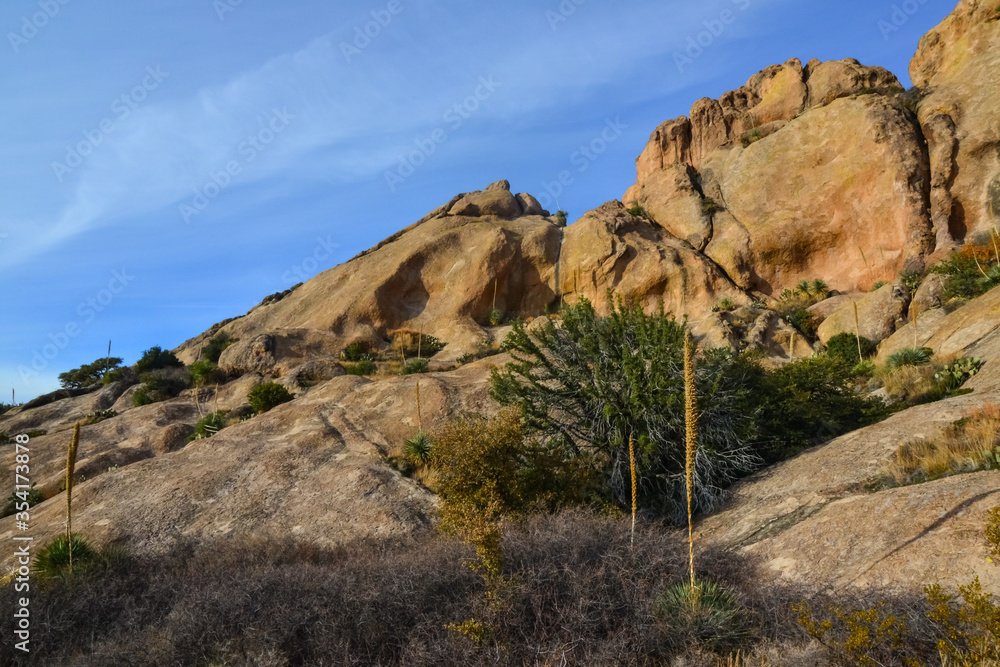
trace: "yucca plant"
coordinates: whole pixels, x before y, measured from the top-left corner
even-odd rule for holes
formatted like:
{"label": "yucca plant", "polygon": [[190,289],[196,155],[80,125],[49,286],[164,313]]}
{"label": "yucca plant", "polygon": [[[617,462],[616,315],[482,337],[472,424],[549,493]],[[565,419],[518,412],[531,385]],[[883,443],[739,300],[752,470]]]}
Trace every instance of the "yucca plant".
{"label": "yucca plant", "polygon": [[687,583],[679,583],[665,590],[655,601],[653,610],[655,618],[675,635],[710,649],[722,649],[736,645],[748,635],[747,617],[742,609],[736,596],[729,590],[711,581],[702,581],[699,586],[696,597],[692,595],[692,590]]}
{"label": "yucca plant", "polygon": [[820,296],[824,296],[829,292],[829,287],[827,283],[821,279],[815,279],[812,283],[812,291],[815,295]]}
{"label": "yucca plant", "polygon": [[887,360],[887,364],[889,368],[895,370],[907,366],[915,366],[926,365],[930,363],[934,351],[930,348],[926,347],[903,348],[889,356]]}
{"label": "yucca plant", "polygon": [[40,579],[52,579],[65,576],[72,576],[74,559],[78,566],[84,566],[94,561],[98,554],[86,538],[78,534],[67,533],[59,535],[40,550],[34,560],[32,568],[35,575]]}
{"label": "yucca plant", "polygon": [[636,464],[634,442],[634,436],[630,433],[629,440],[629,452],[631,480],[632,500],[632,519],[631,542],[634,546],[637,505],[637,485]]}
{"label": "yucca plant", "polygon": [[[68,451],[66,469],[66,500],[67,506],[66,535],[67,545],[71,544],[72,536],[72,492],[77,454],[80,434],[80,425],[78,421],[74,427],[71,443]],[[73,557],[73,549],[67,546],[69,574],[72,574]]]}
{"label": "yucca plant", "polygon": [[685,417],[686,429],[686,476],[687,498],[687,512],[689,536],[690,576],[691,593],[697,598],[697,590],[695,580],[693,541],[692,501],[697,444],[697,392],[694,362],[694,345],[689,330],[685,337],[684,354]]}
{"label": "yucca plant", "polygon": [[428,464],[431,459],[433,444],[428,434],[419,432],[404,442],[404,453],[414,464],[422,466]]}

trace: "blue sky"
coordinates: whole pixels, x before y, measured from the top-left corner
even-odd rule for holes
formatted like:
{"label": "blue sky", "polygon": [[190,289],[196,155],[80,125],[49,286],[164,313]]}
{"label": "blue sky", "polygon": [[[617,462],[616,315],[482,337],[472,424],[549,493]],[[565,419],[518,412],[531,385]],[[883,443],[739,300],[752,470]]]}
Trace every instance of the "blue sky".
{"label": "blue sky", "polygon": [[[111,338],[113,353],[131,363],[152,344],[172,348],[222,319],[244,313],[261,299],[352,257],[461,192],[480,189],[501,177],[575,218],[606,201],[619,198],[635,178],[634,160],[659,122],[687,113],[693,101],[738,87],[760,68],[792,58],[829,60],[850,57],[889,69],[908,87],[907,65],[921,36],[953,10],[954,0],[805,2],[786,0],[712,0],[696,3],[667,0],[512,0],[502,3],[414,0],[343,2],[251,0],[145,0],[136,3],[72,0],[7,0],[0,9],[0,85],[6,94],[0,113],[0,263],[5,321],[0,331],[0,401],[14,388],[19,402],[58,387],[56,374],[103,356]],[[603,153],[576,153],[613,125]],[[557,196],[553,184],[564,169],[574,178]]]}

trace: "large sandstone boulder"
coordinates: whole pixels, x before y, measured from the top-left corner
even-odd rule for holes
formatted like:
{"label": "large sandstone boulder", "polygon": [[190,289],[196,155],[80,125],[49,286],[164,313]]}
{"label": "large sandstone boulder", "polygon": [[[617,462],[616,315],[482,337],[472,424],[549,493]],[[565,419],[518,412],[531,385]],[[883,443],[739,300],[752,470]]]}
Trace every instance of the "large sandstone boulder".
{"label": "large sandstone boulder", "polygon": [[879,95],[867,95],[853,99],[841,99],[802,115],[774,134],[741,149],[735,149],[709,177],[719,182],[726,210],[748,231],[751,240],[756,288],[772,296],[804,279],[821,278],[839,290],[868,289],[875,281],[895,278],[910,258],[919,258],[932,244],[922,188],[926,181],[921,138],[906,114],[889,99]]}
{"label": "large sandstone boulder", "polygon": [[609,289],[616,295],[638,302],[648,309],[656,308],[662,300],[666,310],[678,314],[706,314],[717,301],[725,297],[742,298],[738,290],[720,269],[685,243],[673,236],[657,225],[628,213],[621,202],[613,201],[585,214],[581,219],[566,228],[559,264],[559,286],[563,299],[571,303],[582,296],[593,302],[600,312],[609,308],[607,293]]}
{"label": "large sandstone boulder", "polygon": [[854,60],[809,63],[804,69],[797,59],[762,70],[743,87],[716,100],[701,99],[692,107],[691,116],[666,122],[657,129],[637,161],[637,181],[622,198],[626,206],[641,204],[657,223],[713,260],[737,286],[774,296],[802,279],[822,278],[839,290],[868,289],[875,281],[894,279],[909,262],[920,261],[935,245],[925,195],[930,177],[921,134],[905,105],[898,82],[887,70],[862,66]]}
{"label": "large sandstone boulder", "polygon": [[[876,343],[883,341],[904,325],[910,300],[908,292],[901,285],[887,284],[876,291],[845,302],[842,306],[828,315],[818,327],[817,335],[824,344],[835,335],[842,333],[855,333],[860,329],[860,335]],[[857,322],[855,318],[855,305],[857,309]]]}
{"label": "large sandstone boulder", "polygon": [[971,234],[988,230],[1000,222],[1000,108],[997,102],[1000,91],[1000,15],[996,3],[979,0],[962,0],[949,17],[920,40],[918,49],[910,65],[911,79],[924,95],[918,106],[920,123],[927,138],[933,176],[932,210],[939,246],[946,247],[952,243],[960,243]]}
{"label": "large sandstone boulder", "polygon": [[[471,352],[488,337],[482,326],[494,305],[509,316],[541,314],[557,300],[555,277],[562,230],[553,221],[540,215],[521,215],[521,201],[530,210],[544,212],[530,195],[513,196],[503,180],[476,194],[459,197],[366,252],[311,279],[276,302],[258,306],[246,315],[213,328],[212,336],[224,333],[241,340],[224,351],[219,364],[230,373],[282,372],[318,355],[336,359],[349,342],[363,341],[376,348],[389,345],[389,331],[401,328],[418,330]],[[189,363],[195,359],[208,336],[204,334],[177,348],[178,357]],[[508,203],[496,210],[486,205],[487,200]]]}
{"label": "large sandstone boulder", "polygon": [[[823,63],[811,61],[804,69],[798,59],[792,59],[783,64],[768,67],[756,74],[741,88],[726,93],[718,100],[703,98],[692,106],[690,117],[682,117],[664,122],[653,132],[647,145],[637,160],[637,186],[655,172],[672,164],[689,164],[697,168],[702,159],[716,149],[726,145],[738,144],[749,133],[771,123],[790,120],[808,109],[827,104],[838,98],[852,95],[863,91],[889,88],[902,89],[896,77],[883,68],[863,66],[853,59]],[[627,202],[633,198],[627,193],[623,200]]]}

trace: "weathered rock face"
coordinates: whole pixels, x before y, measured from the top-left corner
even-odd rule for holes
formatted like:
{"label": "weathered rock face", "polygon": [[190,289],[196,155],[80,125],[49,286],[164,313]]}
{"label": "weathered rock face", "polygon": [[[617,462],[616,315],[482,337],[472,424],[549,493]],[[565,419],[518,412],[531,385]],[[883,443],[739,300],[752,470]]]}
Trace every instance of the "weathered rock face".
{"label": "weathered rock face", "polygon": [[[860,329],[860,335],[876,343],[883,341],[904,325],[910,300],[905,288],[900,285],[888,284],[873,292],[848,301],[828,315],[820,325],[817,332],[819,339],[825,344],[834,336],[841,333],[855,333]],[[857,309],[857,320],[855,320],[855,305]]]}
{"label": "weathered rock face", "polygon": [[[509,314],[538,315],[556,301],[555,280],[561,233],[554,221],[539,215],[521,215],[521,205],[504,181],[482,192],[458,198],[365,253],[310,280],[277,302],[260,305],[245,316],[213,329],[213,335],[223,332],[241,341],[224,351],[219,364],[231,373],[268,372],[318,357],[337,358],[348,342],[365,341],[379,347],[388,342],[388,332],[405,326],[472,350],[487,337],[481,326],[495,303],[497,308]],[[208,336],[202,334],[176,350],[182,360],[193,362]],[[529,209],[540,208],[530,195],[519,197]]]}
{"label": "weathered rock face", "polygon": [[564,299],[571,303],[581,296],[591,300],[600,311],[608,309],[608,289],[627,299],[634,299],[648,309],[656,307],[661,300],[666,310],[676,313],[707,313],[715,302],[726,296],[735,297],[740,293],[720,269],[685,243],[674,237],[658,226],[628,213],[620,202],[613,201],[587,213],[580,220],[566,228],[560,261],[559,286]]}
{"label": "weathered rock face", "polygon": [[622,198],[626,205],[640,204],[662,226],[716,262],[739,287],[773,295],[803,279],[821,277],[838,289],[867,289],[874,281],[894,278],[909,260],[920,259],[934,248],[926,198],[930,178],[920,130],[897,96],[901,90],[894,76],[879,68],[866,68],[855,61],[811,62],[805,69],[795,60],[760,71],[743,88],[726,94],[719,101],[702,99],[693,106],[690,119],[672,120],[657,129],[637,163],[637,182]]}
{"label": "weathered rock face", "polygon": [[1000,107],[997,103],[1000,87],[1000,13],[995,3],[978,0],[962,0],[950,16],[921,39],[916,53],[910,65],[910,74],[914,83],[924,94],[918,108],[920,123],[927,138],[933,175],[932,209],[939,245],[962,242],[968,235],[987,230],[1000,222]]}
{"label": "weathered rock face", "polygon": [[822,63],[813,60],[805,68],[797,58],[780,65],[770,66],[754,75],[743,87],[725,94],[718,100],[703,98],[693,105],[690,116],[667,121],[657,128],[637,161],[637,185],[654,173],[672,164],[688,164],[697,168],[703,158],[716,149],[731,144],[738,144],[743,137],[772,123],[790,120],[804,111],[865,90],[900,86],[895,76],[881,68],[864,66],[852,59]]}

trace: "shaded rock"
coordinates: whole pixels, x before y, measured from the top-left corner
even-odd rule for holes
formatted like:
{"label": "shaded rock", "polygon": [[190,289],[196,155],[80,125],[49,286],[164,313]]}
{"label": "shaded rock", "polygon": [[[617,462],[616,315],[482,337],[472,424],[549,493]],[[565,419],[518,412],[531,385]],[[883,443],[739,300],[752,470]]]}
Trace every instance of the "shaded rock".
{"label": "shaded rock", "polygon": [[270,334],[260,334],[252,338],[240,340],[226,348],[221,354],[218,364],[223,371],[233,375],[240,375],[250,372],[257,372],[266,373],[272,370],[277,360],[275,352],[275,337]]}
{"label": "shaded rock", "polygon": [[972,234],[988,230],[1000,220],[1000,208],[990,195],[990,184],[1000,176],[1000,107],[995,103],[1000,91],[1000,79],[995,75],[1000,69],[1000,22],[995,4],[973,0],[962,0],[948,17],[921,39],[916,53],[910,64],[911,79],[924,95],[918,105],[918,117],[927,139],[935,180],[932,204],[939,245],[945,244],[944,231],[946,219],[951,241],[960,243]]}
{"label": "shaded rock", "polygon": [[942,304],[942,294],[947,278],[941,274],[931,273],[924,278],[917,290],[913,298],[912,306],[922,313],[935,308],[939,308]]}
{"label": "shaded rock", "polygon": [[176,423],[168,425],[155,434],[150,439],[150,447],[154,455],[159,456],[181,449],[186,445],[190,436],[194,434],[194,426],[184,423]]}
{"label": "shaded rock", "polygon": [[644,208],[654,221],[676,237],[685,241],[698,251],[702,251],[712,236],[712,228],[711,219],[702,213],[702,196],[696,189],[687,165],[668,165],[652,174],[636,188],[630,190],[623,204],[628,207],[638,204]]}
{"label": "shaded rock", "polygon": [[515,197],[521,209],[522,214],[528,216],[540,216],[547,217],[551,214],[544,209],[538,200],[531,195],[526,193],[520,193]]}
{"label": "shaded rock", "polygon": [[[831,313],[819,326],[817,335],[824,344],[835,335],[842,333],[854,333],[859,329],[862,336],[877,344],[887,338],[905,323],[905,315],[909,302],[909,295],[901,285],[888,284],[873,292],[866,294],[859,299],[853,300]],[[856,325],[854,304],[857,305],[857,323]]]}

